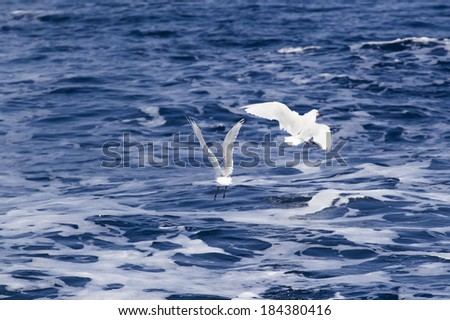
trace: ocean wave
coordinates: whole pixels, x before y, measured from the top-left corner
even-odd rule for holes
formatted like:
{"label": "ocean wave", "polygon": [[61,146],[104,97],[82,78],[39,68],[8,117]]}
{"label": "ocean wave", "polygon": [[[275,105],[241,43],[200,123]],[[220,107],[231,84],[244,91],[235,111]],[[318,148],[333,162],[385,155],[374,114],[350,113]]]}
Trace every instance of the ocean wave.
{"label": "ocean wave", "polygon": [[321,48],[322,47],[316,46],[308,46],[304,47],[285,47],[277,50],[278,53],[283,54],[296,54],[303,53],[307,51],[317,50]]}
{"label": "ocean wave", "polygon": [[440,40],[436,38],[424,37],[408,37],[406,38],[398,38],[394,40],[382,41],[373,41],[363,42],[358,44],[350,45],[350,49],[355,51],[356,50],[372,48],[387,48],[385,49],[394,48],[399,48],[399,49],[403,46],[413,44],[430,44],[430,43],[434,44],[445,43],[445,40]]}
{"label": "ocean wave", "polygon": [[[1,274],[0,297],[7,299],[312,299],[450,299],[444,280],[449,270],[449,175],[450,110],[447,106],[450,43],[443,22],[448,20],[446,8],[429,6],[422,11],[404,1],[373,6],[357,4],[335,11],[335,5],[286,5],[273,0],[257,5],[187,2],[95,3],[86,6],[69,0],[46,0],[19,7],[6,0],[0,22],[4,56],[0,100],[0,210]],[[333,151],[327,154],[310,145],[282,148],[283,134],[276,122],[249,116],[239,106],[265,101],[282,101],[300,114],[317,107],[323,116],[317,121],[329,125],[333,133]],[[235,151],[235,177],[226,197],[214,200],[214,175],[192,134],[184,114],[194,117],[205,131],[206,141],[221,140],[225,130],[242,117],[246,117]],[[106,142],[113,142],[107,151],[122,162],[116,167],[102,167]],[[252,157],[255,161],[247,166],[237,164]],[[124,137],[127,132],[132,134],[126,150]],[[195,143],[195,155],[188,150]],[[272,141],[264,140],[270,132]]]}
{"label": "ocean wave", "polygon": [[143,106],[138,108],[144,113],[152,119],[150,120],[146,119],[148,118],[143,119],[139,119],[139,123],[144,126],[147,127],[152,128],[162,126],[166,123],[166,119],[162,116],[161,116],[159,111],[159,107],[153,106]]}

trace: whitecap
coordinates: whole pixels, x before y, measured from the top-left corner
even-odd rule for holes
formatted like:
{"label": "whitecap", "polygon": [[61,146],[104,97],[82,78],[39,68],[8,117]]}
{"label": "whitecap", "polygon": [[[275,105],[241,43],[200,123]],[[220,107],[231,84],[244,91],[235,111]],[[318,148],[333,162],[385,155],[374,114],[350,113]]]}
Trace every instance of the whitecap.
{"label": "whitecap", "polygon": [[444,39],[443,40],[444,44],[444,48],[449,52],[450,52],[450,40],[446,38]]}
{"label": "whitecap", "polygon": [[408,37],[404,38],[398,38],[394,40],[386,41],[373,41],[363,42],[358,44],[350,45],[350,49],[353,50],[358,50],[362,48],[364,46],[378,46],[394,44],[405,42],[411,42],[416,43],[427,44],[431,42],[438,43],[439,39],[435,38],[425,37]]}
{"label": "whitecap", "polygon": [[29,10],[15,10],[10,13],[13,15],[32,15],[36,13],[35,11]]}
{"label": "whitecap", "polygon": [[305,47],[285,47],[278,50],[277,51],[278,53],[283,54],[294,54],[303,53],[306,51],[308,51],[320,49],[320,47],[318,46],[307,46]]}
{"label": "whitecap", "polygon": [[139,118],[138,120],[141,125],[152,128],[162,126],[166,123],[166,119],[162,116],[160,115],[159,111],[159,107],[153,106],[142,106],[144,107],[139,107],[140,110],[145,113],[153,119],[149,120],[148,120],[144,118]]}

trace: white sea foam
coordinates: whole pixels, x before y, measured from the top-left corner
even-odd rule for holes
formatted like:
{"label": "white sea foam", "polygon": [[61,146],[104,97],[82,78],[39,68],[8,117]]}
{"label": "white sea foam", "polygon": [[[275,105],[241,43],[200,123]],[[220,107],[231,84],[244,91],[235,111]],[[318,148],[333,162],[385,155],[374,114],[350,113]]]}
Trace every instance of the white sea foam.
{"label": "white sea foam", "polygon": [[450,272],[450,269],[448,263],[438,262],[434,263],[425,263],[412,270],[411,273],[417,276],[422,276],[426,277],[435,276],[441,276]]}
{"label": "white sea foam", "polygon": [[394,40],[382,41],[370,41],[352,45],[350,47],[351,50],[360,50],[363,46],[367,45],[372,46],[380,46],[384,45],[395,44],[405,42],[409,42],[427,44],[432,42],[437,43],[441,40],[436,38],[424,37],[407,37],[405,38],[398,38]]}
{"label": "white sea foam", "polygon": [[36,11],[28,10],[15,10],[10,13],[13,15],[32,15],[36,13]]}
{"label": "white sea foam", "polygon": [[35,128],[32,128],[27,125],[27,122],[34,119],[40,119],[45,117],[51,114],[51,112],[47,110],[43,109],[34,109],[30,110],[24,110],[12,112],[4,112],[0,113],[0,128],[2,128],[3,123],[10,130],[4,135],[0,136],[0,143],[7,144],[13,144],[25,142],[31,140],[36,130]]}
{"label": "white sea foam", "polygon": [[139,108],[141,111],[145,113],[153,119],[149,120],[146,120],[148,119],[142,118],[138,119],[139,123],[144,126],[151,128],[162,126],[166,123],[166,119],[162,116],[160,115],[159,111],[159,107],[153,106],[144,106]]}
{"label": "white sea foam", "polygon": [[320,47],[318,46],[308,46],[304,47],[287,47],[277,50],[278,53],[283,54],[294,54],[303,53],[307,51],[310,51],[320,49]]}
{"label": "white sea foam", "polygon": [[[58,135],[66,123],[49,122],[67,110],[58,105],[65,96],[43,94],[44,101],[39,100],[39,86],[53,83],[58,73],[42,74],[44,59],[33,65],[39,69],[16,73],[5,82],[19,91],[8,90],[5,102],[12,102],[11,107],[0,114],[0,141],[4,149],[0,156],[0,222],[2,249],[0,283],[10,290],[55,289],[61,299],[163,299],[173,294],[210,294],[239,299],[260,299],[268,289],[308,292],[330,291],[330,298],[346,298],[349,291],[371,295],[375,291],[395,292],[402,298],[418,298],[413,294],[422,292],[449,297],[438,280],[450,270],[445,262],[450,260],[446,209],[450,201],[445,137],[450,128],[444,111],[437,109],[438,98],[449,81],[435,63],[446,63],[450,52],[450,40],[427,37],[413,37],[384,41],[371,41],[352,45],[350,57],[347,50],[332,50],[332,62],[308,53],[320,53],[320,47],[284,47],[260,54],[259,50],[249,50],[248,56],[235,56],[232,49],[224,51],[224,59],[172,64],[160,54],[161,62],[173,72],[152,75],[158,83],[174,83],[156,94],[177,106],[183,106],[210,130],[221,130],[242,115],[235,106],[248,103],[247,99],[294,101],[298,106],[319,104],[320,112],[331,120],[335,140],[349,139],[341,153],[350,167],[309,167],[301,163],[295,170],[282,168],[284,157],[276,157],[277,169],[262,165],[255,168],[236,168],[235,185],[230,191],[229,198],[213,202],[212,180],[198,168],[145,168],[141,171],[125,168],[106,169],[97,166],[102,138],[118,132],[139,128],[143,131],[170,125],[161,107],[152,105],[137,105],[133,116],[121,120],[123,113],[111,114],[112,121],[104,121],[104,116],[72,117],[73,128],[90,128],[78,135],[74,132]],[[26,31],[28,21],[55,12],[17,10],[12,12],[6,25]],[[92,279],[83,287],[70,287],[60,276],[77,276]],[[271,126],[263,122],[245,129],[247,136],[260,136]],[[207,123],[209,116],[215,117],[207,105],[217,106],[217,118],[223,122],[221,127],[213,128]],[[424,97],[403,95],[396,90],[410,86],[420,93],[426,85]],[[99,259],[92,262],[78,263],[56,258],[83,256]],[[20,276],[17,271],[49,274],[30,281]],[[400,127],[401,138],[388,140],[387,132]],[[35,51],[51,58],[54,54],[38,44]],[[395,89],[395,106],[390,107],[391,97],[385,92]],[[32,104],[11,108],[24,97]],[[270,245],[252,248],[252,240]],[[174,244],[160,250],[155,242]],[[104,289],[114,283],[123,286],[113,290]],[[35,20],[43,28],[54,24]],[[227,263],[226,256],[234,256],[237,262]],[[78,108],[81,113],[85,112],[82,98]],[[253,98],[240,95],[235,92],[248,92]],[[198,76],[198,67],[206,72]],[[34,87],[32,96],[25,94]],[[131,86],[142,82],[138,78]]]}
{"label": "white sea foam", "polygon": [[[298,241],[282,241],[274,237],[259,239],[270,242],[272,246],[253,257],[243,258],[231,268],[225,271],[195,267],[184,267],[176,264],[172,258],[177,252],[185,255],[213,253],[227,254],[223,249],[211,246],[201,240],[189,238],[192,233],[181,226],[172,226],[178,235],[161,235],[155,240],[144,240],[132,244],[134,250],[117,250],[87,245],[81,250],[71,249],[41,235],[54,232],[65,237],[89,232],[104,241],[113,241],[115,245],[130,246],[129,241],[119,233],[85,219],[97,214],[118,216],[140,214],[147,216],[160,216],[162,213],[136,208],[132,210],[113,199],[96,199],[92,197],[70,197],[54,194],[36,193],[35,196],[10,199],[9,205],[20,204],[21,208],[10,210],[0,218],[2,233],[4,237],[5,256],[9,256],[13,246],[19,247],[38,244],[53,246],[55,250],[37,250],[33,252],[74,256],[81,254],[99,257],[96,263],[80,264],[37,257],[21,266],[21,270],[43,270],[50,276],[41,281],[31,283],[26,280],[14,278],[9,273],[19,269],[16,264],[4,265],[1,280],[9,290],[40,289],[61,285],[60,297],[84,299],[161,299],[176,293],[218,294],[237,299],[259,298],[268,287],[283,286],[304,289],[310,287],[343,284],[360,286],[375,283],[389,283],[390,279],[386,272],[370,272],[364,275],[364,284],[359,274],[323,279],[307,279],[284,273],[291,264],[295,270],[312,271],[339,269],[361,263],[362,259],[344,259],[322,258],[295,254],[314,246],[302,241],[305,237],[302,233],[292,234]],[[320,237],[322,231],[344,236],[348,240],[363,246],[375,247],[392,244],[398,236],[394,226],[390,229],[375,229],[368,227],[349,227],[347,218],[328,220],[304,220],[299,217],[317,212],[334,205],[339,206],[358,196],[368,196],[384,200],[384,194],[397,195],[402,191],[372,190],[358,190],[325,189],[315,193],[305,207],[282,210],[272,209],[254,211],[200,212],[191,213],[189,218],[204,217],[220,218],[230,222],[249,222],[257,225],[266,224],[268,229],[275,226],[296,227],[300,230],[311,230],[313,236]],[[60,276],[77,276],[93,279],[83,288],[68,287],[55,277]],[[170,250],[151,249],[153,241],[169,241],[181,247]],[[149,269],[164,269],[164,272],[148,272],[118,268],[126,263]],[[419,274],[425,274],[427,270],[442,271],[442,265],[424,265],[416,269]],[[283,270],[261,269],[270,262],[285,266]],[[124,287],[114,290],[103,290],[110,283],[121,283]],[[354,223],[380,217],[351,217]],[[96,182],[106,183],[104,179],[94,178],[83,184],[89,186]],[[349,246],[337,246],[336,250],[353,249]],[[360,174],[371,174],[362,165]],[[33,237],[17,236],[32,231]],[[171,212],[170,215],[183,217],[184,213]],[[306,186],[301,193],[315,190]],[[444,255],[440,253],[428,252],[427,255]],[[74,223],[79,229],[71,228]],[[414,255],[418,252],[403,253]],[[138,189],[146,188],[142,184]],[[337,184],[330,180],[330,185]]]}
{"label": "white sea foam", "polygon": [[367,228],[360,228],[348,227],[346,228],[342,228],[337,231],[337,233],[342,234],[345,238],[349,240],[357,243],[372,244],[393,244],[393,240],[398,237],[398,233],[390,230],[375,230]]}
{"label": "white sea foam", "polygon": [[449,54],[450,52],[450,39],[444,38],[446,39],[443,39],[444,44],[444,48],[446,49]]}
{"label": "white sea foam", "polygon": [[318,75],[318,76],[323,78],[328,81],[328,80],[332,80],[338,78],[345,78],[349,77],[345,74],[336,74],[338,75],[327,73],[322,73]]}

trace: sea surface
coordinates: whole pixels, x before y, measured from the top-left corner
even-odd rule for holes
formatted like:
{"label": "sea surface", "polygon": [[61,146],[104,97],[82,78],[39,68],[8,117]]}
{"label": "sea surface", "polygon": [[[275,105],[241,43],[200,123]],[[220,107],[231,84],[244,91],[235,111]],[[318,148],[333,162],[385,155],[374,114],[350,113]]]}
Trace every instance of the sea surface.
{"label": "sea surface", "polygon": [[[0,13],[0,299],[450,299],[450,4],[446,1],[141,1],[121,0],[75,1],[63,0],[19,1],[1,0]],[[239,106],[265,101],[281,101],[301,114],[315,107],[322,113],[317,122],[329,125],[333,134],[332,157],[310,144],[291,148],[282,143],[285,135],[276,122],[249,116]],[[236,120],[245,119],[235,147],[233,182],[223,199],[223,188],[214,202],[215,174],[194,137],[186,116],[196,120],[207,141],[220,143]],[[266,149],[266,134],[277,147]]]}

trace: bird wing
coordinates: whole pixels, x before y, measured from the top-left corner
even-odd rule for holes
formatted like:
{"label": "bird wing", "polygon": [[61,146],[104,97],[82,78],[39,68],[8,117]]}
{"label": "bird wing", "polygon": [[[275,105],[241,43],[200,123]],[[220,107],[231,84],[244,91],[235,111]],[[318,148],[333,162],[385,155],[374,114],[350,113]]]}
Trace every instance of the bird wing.
{"label": "bird wing", "polygon": [[224,168],[223,172],[224,176],[228,176],[232,174],[233,168],[233,157],[234,143],[244,122],[244,119],[241,119],[233,126],[227,134],[225,138],[222,147],[223,145],[223,150]]}
{"label": "bird wing", "polygon": [[205,152],[208,154],[208,158],[214,169],[216,176],[220,176],[224,174],[223,173],[219,163],[216,157],[207,145],[204,139],[200,129],[196,123],[192,119],[188,118],[187,119],[192,127],[195,134],[196,135],[203,150]]}
{"label": "bird wing", "polygon": [[332,135],[328,126],[323,124],[319,124],[315,123],[310,129],[310,133],[312,137],[312,141],[318,145],[323,149],[327,151],[327,152],[331,150],[332,144]]}
{"label": "bird wing", "polygon": [[248,113],[260,117],[271,120],[277,120],[279,123],[281,129],[286,131],[292,135],[295,135],[299,133],[304,124],[304,117],[300,115],[296,112],[291,110],[285,104],[278,102],[267,102],[265,103],[261,103],[248,105],[241,107]]}

